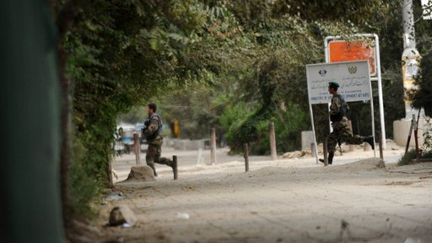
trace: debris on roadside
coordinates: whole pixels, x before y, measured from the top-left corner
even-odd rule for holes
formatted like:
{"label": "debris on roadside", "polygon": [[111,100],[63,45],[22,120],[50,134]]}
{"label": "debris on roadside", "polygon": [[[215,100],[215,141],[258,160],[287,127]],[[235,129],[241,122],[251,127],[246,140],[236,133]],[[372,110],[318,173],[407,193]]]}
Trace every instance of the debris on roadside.
{"label": "debris on roadside", "polygon": [[115,201],[122,200],[126,198],[124,194],[121,192],[115,191],[110,192],[108,195],[107,194],[104,198],[104,201]]}
{"label": "debris on roadside", "polygon": [[155,180],[154,173],[152,168],[146,165],[142,165],[144,166],[136,166],[132,167],[127,179],[125,180],[129,181],[133,180],[138,181],[153,181]]}
{"label": "debris on roadside", "polygon": [[137,221],[137,219],[135,215],[131,209],[127,206],[126,205],[122,205],[113,208],[110,213],[109,218],[108,226],[114,226],[131,227],[135,225]]}
{"label": "debris on roadside", "polygon": [[310,152],[304,151],[294,151],[292,152],[288,152],[283,154],[282,157],[282,158],[287,159],[302,158],[300,157],[310,156]]}
{"label": "debris on roadside", "polygon": [[185,219],[186,220],[190,219],[190,215],[187,213],[182,212],[178,212],[177,214],[177,218],[181,219]]}

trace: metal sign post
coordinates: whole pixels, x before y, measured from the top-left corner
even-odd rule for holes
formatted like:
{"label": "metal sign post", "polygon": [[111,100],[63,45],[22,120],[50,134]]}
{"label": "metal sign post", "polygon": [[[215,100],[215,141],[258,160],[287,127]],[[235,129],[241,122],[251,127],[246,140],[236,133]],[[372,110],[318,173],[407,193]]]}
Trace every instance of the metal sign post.
{"label": "metal sign post", "polygon": [[[328,92],[328,83],[333,81],[338,83],[340,85],[339,94],[344,98],[346,102],[365,101],[371,101],[371,120],[374,139],[375,139],[374,110],[371,84],[369,66],[367,61],[355,61],[353,62],[347,62],[312,64],[306,65],[306,69],[308,92],[309,105],[311,118],[312,128],[314,135],[314,143],[316,148],[318,148],[317,144],[312,105],[315,104],[328,104],[332,97]],[[318,163],[318,154],[317,149],[315,149],[315,156]],[[376,158],[376,153],[374,149],[374,155]]]}
{"label": "metal sign post", "polygon": [[[383,93],[381,73],[380,51],[378,35],[374,34],[356,34],[354,35],[349,35],[347,40],[340,36],[329,36],[325,38],[324,44],[326,63],[334,63],[340,61],[354,61],[367,60],[370,68],[371,80],[378,82],[378,98],[379,104],[381,139],[380,137],[384,150],[386,146],[386,138],[384,112],[383,97]],[[345,52],[341,53],[345,55],[333,58],[332,59],[331,54],[330,46],[333,41],[341,42],[345,42],[347,47]],[[363,47],[355,45],[362,42],[366,44]],[[368,45],[367,41],[368,39],[372,41],[372,45]],[[350,44],[354,43],[354,48],[350,49]]]}

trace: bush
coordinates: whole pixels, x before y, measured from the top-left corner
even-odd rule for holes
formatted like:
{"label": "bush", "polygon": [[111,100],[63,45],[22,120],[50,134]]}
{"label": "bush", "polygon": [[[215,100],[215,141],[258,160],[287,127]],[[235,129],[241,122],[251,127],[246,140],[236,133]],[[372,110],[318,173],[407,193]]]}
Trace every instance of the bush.
{"label": "bush", "polygon": [[[413,149],[409,151],[399,160],[398,165],[400,166],[412,164],[419,162],[416,159],[416,151]],[[419,159],[423,161],[426,160],[432,160],[432,150],[424,152],[421,154]]]}
{"label": "bush", "polygon": [[414,159],[416,159],[416,152],[415,150],[411,150],[409,151],[403,156],[402,157],[399,161],[398,164],[400,166],[407,165],[411,164]]}
{"label": "bush", "polygon": [[71,209],[73,214],[78,215],[91,215],[93,212],[91,208],[91,203],[100,193],[102,186],[97,180],[94,175],[90,174],[90,170],[87,168],[89,165],[84,159],[84,155],[89,152],[82,144],[81,140],[75,139],[74,141],[73,148],[75,157],[70,169],[69,178],[69,196]]}
{"label": "bush", "polygon": [[240,128],[243,124],[253,113],[254,107],[243,102],[240,102],[234,105],[226,107],[225,109],[219,118],[219,123],[225,132],[225,138],[229,146],[231,146],[233,151],[237,150],[241,148],[242,143],[238,141],[239,137],[238,132]]}
{"label": "bush", "polygon": [[282,111],[278,110],[274,111],[261,109],[255,112],[251,112],[251,108],[246,106],[243,102],[233,107],[226,109],[220,119],[220,123],[226,131],[226,136],[227,142],[233,152],[241,152],[243,143],[250,143],[250,153],[262,155],[270,154],[269,135],[269,123],[273,121],[275,125],[277,146],[279,152],[284,152],[299,149],[301,140],[301,131],[309,128],[308,116],[298,105],[292,104],[287,105],[286,111]]}
{"label": "bush", "polygon": [[431,150],[429,151],[428,151],[422,154],[421,158],[423,159],[432,160],[432,150]]}

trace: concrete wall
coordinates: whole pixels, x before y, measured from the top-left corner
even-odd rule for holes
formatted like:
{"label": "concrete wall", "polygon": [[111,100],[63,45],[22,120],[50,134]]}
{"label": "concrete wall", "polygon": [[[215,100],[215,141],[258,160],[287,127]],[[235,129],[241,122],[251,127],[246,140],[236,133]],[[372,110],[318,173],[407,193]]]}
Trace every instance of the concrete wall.
{"label": "concrete wall", "polygon": [[301,146],[302,151],[310,150],[311,148],[311,144],[315,142],[314,141],[313,131],[302,131],[301,134],[301,138],[302,148]]}
{"label": "concrete wall", "polygon": [[[394,141],[397,145],[405,147],[407,142],[408,135],[410,128],[411,124],[411,120],[403,119],[402,120],[398,120],[393,122],[393,127]],[[424,141],[423,136],[423,134],[425,130],[425,126],[426,122],[425,119],[421,118],[419,122],[419,129],[418,133],[419,143],[420,148],[422,146]],[[415,146],[414,136],[412,135],[410,143],[410,146],[413,147]]]}

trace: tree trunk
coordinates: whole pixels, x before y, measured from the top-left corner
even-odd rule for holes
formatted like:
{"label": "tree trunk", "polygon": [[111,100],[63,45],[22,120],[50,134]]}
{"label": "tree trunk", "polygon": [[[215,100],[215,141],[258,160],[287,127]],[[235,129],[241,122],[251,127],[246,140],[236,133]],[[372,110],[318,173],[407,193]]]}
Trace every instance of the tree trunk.
{"label": "tree trunk", "polygon": [[[71,162],[72,153],[71,152],[71,128],[72,130],[71,121],[72,101],[71,94],[71,81],[65,76],[67,57],[64,48],[64,38],[68,30],[73,23],[78,13],[77,11],[78,7],[78,1],[74,0],[71,0],[64,3],[56,17],[56,22],[58,30],[58,43],[59,79],[61,91],[61,112],[60,123],[61,121],[60,130],[61,141],[60,154],[60,178],[61,196],[63,212],[63,217],[64,225],[67,226],[67,217],[71,209],[69,204],[68,173]],[[51,1],[51,6],[54,10],[61,5],[56,6],[54,1]]]}
{"label": "tree trunk", "polygon": [[60,171],[61,197],[62,201],[64,226],[68,225],[67,224],[67,216],[70,212],[68,182],[68,173],[71,161],[71,135],[70,137],[71,129],[71,113],[70,80],[65,76],[66,55],[62,43],[59,43],[58,51],[59,53],[59,70],[61,93],[61,132],[60,130],[61,138]]}

